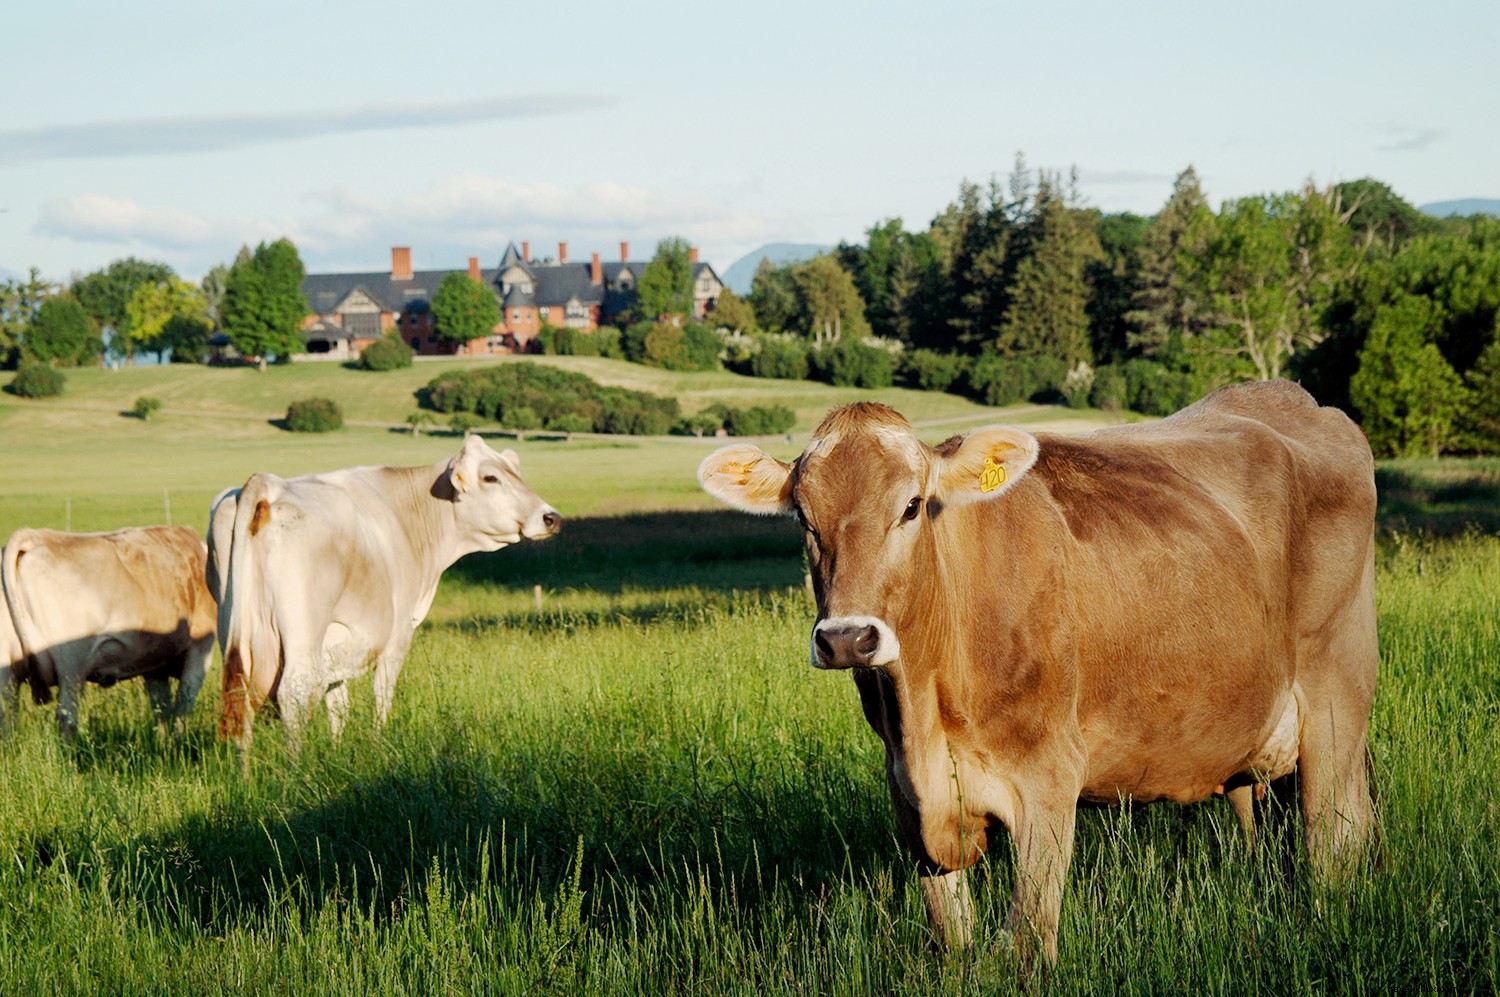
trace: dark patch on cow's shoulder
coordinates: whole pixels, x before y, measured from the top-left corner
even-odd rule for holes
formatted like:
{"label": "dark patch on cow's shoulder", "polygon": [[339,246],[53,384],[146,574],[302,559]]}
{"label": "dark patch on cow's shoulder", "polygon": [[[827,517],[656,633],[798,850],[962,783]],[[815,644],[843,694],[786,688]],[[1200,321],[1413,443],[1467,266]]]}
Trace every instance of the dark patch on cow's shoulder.
{"label": "dark patch on cow's shoulder", "polygon": [[1087,539],[1101,529],[1134,529],[1157,533],[1170,532],[1194,519],[1201,491],[1163,458],[1135,446],[1101,447],[1084,441],[1048,436],[1030,473],[1043,481],[1068,522],[1069,527],[1078,539]]}

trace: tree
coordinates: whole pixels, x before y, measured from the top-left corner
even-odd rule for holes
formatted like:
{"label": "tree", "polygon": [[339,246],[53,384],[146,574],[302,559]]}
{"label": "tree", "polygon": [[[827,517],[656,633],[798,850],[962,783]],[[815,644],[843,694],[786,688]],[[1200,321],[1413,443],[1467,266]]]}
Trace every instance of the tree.
{"label": "tree", "polygon": [[306,272],[295,247],[287,238],[271,243],[260,243],[252,253],[243,249],[228,275],[221,307],[223,330],[235,348],[244,356],[258,358],[261,371],[265,371],[268,355],[275,355],[281,362],[302,351],[301,322],[309,308],[300,288]]}
{"label": "tree", "polygon": [[1069,367],[1092,359],[1089,331],[1090,290],[1084,276],[1089,265],[1104,259],[1091,218],[1068,204],[1057,176],[1042,174],[1036,190],[1034,206],[1017,242],[1025,247],[1008,293],[1009,305],[995,345],[1003,355],[1059,358]]}
{"label": "tree", "polygon": [[830,254],[822,254],[794,268],[793,275],[798,295],[799,317],[802,325],[813,337],[817,346],[838,342],[842,337],[846,323],[851,326],[850,331],[857,336],[867,334],[868,326],[864,316],[864,303],[849,273]]}
{"label": "tree", "polygon": [[692,312],[693,298],[693,270],[688,242],[680,237],[670,237],[659,242],[652,260],[647,265],[637,287],[636,310],[641,319],[652,320],[668,315],[690,316]]}
{"label": "tree", "polygon": [[138,260],[134,256],[112,262],[104,269],[87,275],[72,283],[70,291],[95,322],[101,334],[117,335],[126,319],[127,306],[137,289],[144,285],[164,284],[173,274],[172,268],[163,263]]}
{"label": "tree", "polygon": [[[167,329],[176,319],[191,319],[206,328],[208,309],[203,294],[196,286],[171,274],[163,282],[140,284],[126,304],[124,319],[117,327],[111,345],[112,350],[126,358],[132,365],[137,349],[157,352],[159,356],[173,345],[168,341]],[[173,329],[173,334],[186,339],[191,338],[194,329],[180,326]]]}
{"label": "tree", "polygon": [[1468,400],[1463,385],[1431,339],[1440,325],[1437,309],[1429,299],[1404,294],[1375,319],[1360,355],[1360,365],[1350,384],[1350,397],[1360,416],[1361,424],[1376,454],[1384,456],[1436,456],[1449,444],[1456,419]]}
{"label": "tree", "polygon": [[1180,339],[1191,336],[1197,329],[1198,303],[1188,294],[1186,272],[1192,260],[1202,256],[1207,236],[1215,221],[1193,166],[1188,166],[1174,181],[1173,191],[1164,207],[1150,222],[1139,256],[1139,276],[1132,309],[1123,316],[1130,327],[1126,345],[1142,355],[1153,356],[1163,351],[1174,336]]}
{"label": "tree", "polygon": [[205,363],[207,358],[207,349],[213,330],[210,322],[200,316],[186,315],[177,315],[168,320],[163,327],[158,340],[161,349],[171,351],[171,362],[176,363]]}
{"label": "tree", "polygon": [[74,366],[96,359],[102,351],[102,343],[96,331],[92,320],[82,305],[70,296],[66,295],[47,299],[41,303],[35,318],[26,329],[23,345],[23,353],[48,366]]}
{"label": "tree", "polygon": [[1131,330],[1128,318],[1140,287],[1141,255],[1149,225],[1149,219],[1127,212],[1099,216],[1095,222],[1095,231],[1104,257],[1087,265],[1085,278],[1093,290],[1088,305],[1091,341],[1094,355],[1101,360],[1122,361],[1128,357]]}
{"label": "tree", "polygon": [[443,342],[458,349],[472,340],[488,336],[501,321],[502,313],[499,300],[491,288],[461,272],[452,272],[445,276],[432,298],[430,316],[437,337]]}
{"label": "tree", "polygon": [[715,327],[726,328],[740,332],[751,333],[759,331],[754,308],[745,300],[726,287],[716,299],[714,308],[708,318]]}
{"label": "tree", "polygon": [[53,285],[41,279],[39,269],[33,266],[25,282],[8,279],[0,283],[0,367],[14,368],[19,360],[21,343],[27,326],[34,320],[42,303],[53,294]]}
{"label": "tree", "polygon": [[792,267],[777,267],[767,258],[762,258],[755,271],[749,301],[755,313],[756,319],[761,328],[773,333],[789,331],[797,312],[797,293]]}
{"label": "tree", "polygon": [[203,295],[207,318],[213,329],[221,329],[221,309],[228,282],[229,268],[219,263],[213,267],[204,276],[200,286]]}
{"label": "tree", "polygon": [[1465,448],[1480,453],[1493,454],[1500,453],[1500,339],[1495,339],[1483,352],[1473,368],[1464,377],[1473,404],[1465,407],[1460,420]]}

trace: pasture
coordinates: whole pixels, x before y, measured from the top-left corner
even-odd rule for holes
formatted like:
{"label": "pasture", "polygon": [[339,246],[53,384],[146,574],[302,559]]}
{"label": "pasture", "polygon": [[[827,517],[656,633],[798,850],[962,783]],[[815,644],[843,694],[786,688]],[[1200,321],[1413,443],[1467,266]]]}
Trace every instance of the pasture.
{"label": "pasture", "polygon": [[[882,751],[847,676],[814,672],[806,663],[812,613],[795,525],[717,510],[692,475],[712,441],[591,438],[518,443],[525,478],[566,517],[557,539],[464,560],[449,573],[400,677],[390,726],[372,731],[369,683],[355,685],[351,728],[334,744],[320,716],[299,759],[287,758],[277,721],[259,721],[249,780],[216,736],[218,667],[180,737],[158,744],[139,682],[86,691],[79,742],[61,745],[49,710],[23,702],[19,727],[0,747],[0,993],[957,994],[1007,992],[1019,985],[1000,931],[1012,874],[1003,836],[976,877],[977,943],[972,953],[941,959],[926,949],[925,913],[886,796]],[[1344,890],[1315,889],[1296,847],[1295,817],[1248,849],[1225,803],[1083,810],[1063,914],[1060,966],[1039,988],[1058,993],[1492,992],[1500,983],[1500,656],[1500,463],[1386,465],[1379,584],[1382,670],[1371,735],[1384,838],[1379,861]],[[362,463],[428,463],[457,451],[456,438],[392,432],[438,364],[381,376],[308,365],[283,371],[70,371],[68,395],[38,404],[0,395],[0,533],[26,525],[93,530],[172,519],[202,528],[212,494],[262,468],[290,474]],[[866,393],[714,375],[673,375],[589,360],[615,382],[702,399],[721,390],[737,404],[780,401],[797,409],[799,440],[767,447],[790,457],[826,407]],[[932,441],[985,421],[1078,420],[1076,413],[985,411],[961,399],[895,391],[872,393],[906,412]],[[356,426],[327,436],[293,436],[269,426],[291,397],[338,397]],[[118,415],[141,393],[163,398],[164,413],[148,424]]]}

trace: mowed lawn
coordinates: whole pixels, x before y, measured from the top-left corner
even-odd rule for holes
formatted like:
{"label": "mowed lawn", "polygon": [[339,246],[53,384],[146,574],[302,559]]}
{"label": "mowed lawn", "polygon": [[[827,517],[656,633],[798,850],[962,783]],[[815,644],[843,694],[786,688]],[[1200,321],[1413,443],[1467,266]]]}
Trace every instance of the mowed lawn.
{"label": "mowed lawn", "polygon": [[[216,737],[217,669],[184,733],[158,744],[138,682],[87,691],[79,742],[59,744],[49,710],[23,701],[19,726],[0,746],[0,993],[973,994],[1021,989],[1000,929],[1012,872],[1003,834],[977,875],[978,941],[973,953],[942,958],[929,951],[916,881],[895,836],[879,742],[866,726],[848,676],[813,672],[805,661],[812,616],[794,524],[721,511],[698,493],[693,471],[713,441],[583,439],[516,443],[527,479],[568,518],[556,540],[467,559],[450,572],[402,673],[390,726],[372,730],[368,683],[356,685],[352,728],[335,744],[320,719],[301,758],[288,758],[275,716],[261,718],[248,780]],[[1386,516],[1380,563],[1382,673],[1372,736],[1384,831],[1379,860],[1340,890],[1311,884],[1288,816],[1258,848],[1245,848],[1225,804],[1084,810],[1063,913],[1061,966],[1031,989],[1063,993],[1494,992],[1500,972],[1500,538],[1463,528],[1500,509],[1500,467],[1449,463],[1383,466]],[[212,494],[262,468],[289,474],[354,464],[435,462],[456,451],[458,441],[360,426],[313,438],[270,427],[288,398],[228,393],[216,407],[186,388],[178,401],[146,371],[71,373],[69,396],[39,405],[0,395],[0,533],[24,524],[95,529],[172,519],[201,527]],[[400,424],[428,370],[396,391],[374,374],[294,368],[250,377],[309,379],[256,391],[391,393],[368,420]],[[929,440],[987,421],[1069,420],[1058,412],[987,413],[958,399],[878,395],[925,422]],[[140,393],[161,396],[168,411],[149,424],[117,415]],[[831,396],[799,410],[798,441],[766,441],[778,456],[792,456]],[[824,387],[771,386],[817,399]]]}

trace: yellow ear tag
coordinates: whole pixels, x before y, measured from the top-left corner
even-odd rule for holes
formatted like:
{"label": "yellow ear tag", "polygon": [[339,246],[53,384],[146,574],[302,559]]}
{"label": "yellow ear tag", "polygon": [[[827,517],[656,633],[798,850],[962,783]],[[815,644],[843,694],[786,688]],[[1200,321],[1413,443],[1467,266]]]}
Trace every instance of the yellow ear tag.
{"label": "yellow ear tag", "polygon": [[994,457],[987,455],[980,477],[981,491],[987,493],[997,489],[1007,481],[1007,473],[1004,466],[996,463]]}

